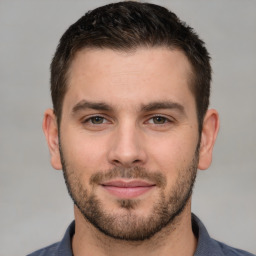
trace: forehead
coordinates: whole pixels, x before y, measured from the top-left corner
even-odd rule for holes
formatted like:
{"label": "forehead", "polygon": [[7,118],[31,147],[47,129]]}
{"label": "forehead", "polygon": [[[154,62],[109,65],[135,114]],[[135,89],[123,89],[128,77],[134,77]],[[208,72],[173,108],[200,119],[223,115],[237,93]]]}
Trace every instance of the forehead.
{"label": "forehead", "polygon": [[189,85],[191,80],[192,70],[190,63],[184,53],[178,50],[171,50],[164,47],[158,48],[140,48],[133,51],[117,51],[109,49],[84,49],[78,52],[71,64],[68,74],[68,87],[66,95],[64,99],[69,97],[73,101],[79,101],[85,98],[100,101],[111,101],[111,104],[125,102],[129,104],[136,103],[147,104],[147,101],[174,100],[185,101],[188,95],[192,96]]}

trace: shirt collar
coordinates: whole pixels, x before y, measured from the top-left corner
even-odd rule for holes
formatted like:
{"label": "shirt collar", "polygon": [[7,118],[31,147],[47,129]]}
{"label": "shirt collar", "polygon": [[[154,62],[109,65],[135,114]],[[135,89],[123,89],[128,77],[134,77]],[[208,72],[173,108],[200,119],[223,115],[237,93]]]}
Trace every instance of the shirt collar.
{"label": "shirt collar", "polygon": [[196,235],[198,239],[197,248],[195,252],[194,256],[208,256],[213,255],[224,256],[224,255],[220,247],[219,243],[210,237],[205,227],[198,217],[192,213],[192,228],[195,235]]}
{"label": "shirt collar", "polygon": [[[192,214],[192,226],[194,234],[197,236],[198,240],[197,248],[195,253],[194,256],[206,256],[215,255],[222,256],[223,254],[219,246],[218,242],[211,238],[210,237],[205,227],[198,217],[196,215]],[[59,244],[57,249],[58,253],[58,256],[72,256],[72,238],[75,232],[75,221],[73,221],[69,226],[62,240]]]}
{"label": "shirt collar", "polygon": [[71,256],[73,255],[72,250],[72,238],[75,232],[75,221],[73,221],[69,226],[67,229],[63,238],[59,244],[58,249],[57,247],[58,256]]}

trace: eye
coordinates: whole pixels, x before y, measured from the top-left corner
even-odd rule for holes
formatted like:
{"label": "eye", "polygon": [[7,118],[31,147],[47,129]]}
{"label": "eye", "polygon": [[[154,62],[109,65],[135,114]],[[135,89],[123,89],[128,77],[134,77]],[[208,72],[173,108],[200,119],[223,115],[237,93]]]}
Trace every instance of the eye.
{"label": "eye", "polygon": [[93,125],[97,125],[106,123],[107,121],[104,117],[100,116],[93,116],[83,121],[83,123],[88,123]]}
{"label": "eye", "polygon": [[150,119],[149,119],[148,123],[153,124],[161,124],[159,125],[164,124],[171,121],[166,118],[162,116],[155,116],[153,117]]}
{"label": "eye", "polygon": [[96,124],[102,124],[104,122],[104,118],[99,116],[94,116],[96,117],[91,117],[90,119],[91,123]]}

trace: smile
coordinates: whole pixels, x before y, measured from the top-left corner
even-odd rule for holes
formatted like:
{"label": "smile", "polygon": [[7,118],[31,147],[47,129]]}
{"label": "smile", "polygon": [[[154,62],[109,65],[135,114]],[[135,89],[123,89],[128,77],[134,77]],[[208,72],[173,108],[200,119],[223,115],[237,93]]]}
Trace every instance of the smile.
{"label": "smile", "polygon": [[102,187],[110,193],[110,194],[122,199],[130,199],[135,198],[144,194],[153,189],[156,185],[154,184],[149,183],[145,181],[135,180],[130,181],[132,180],[127,181],[123,180],[116,180],[107,182],[101,184]]}

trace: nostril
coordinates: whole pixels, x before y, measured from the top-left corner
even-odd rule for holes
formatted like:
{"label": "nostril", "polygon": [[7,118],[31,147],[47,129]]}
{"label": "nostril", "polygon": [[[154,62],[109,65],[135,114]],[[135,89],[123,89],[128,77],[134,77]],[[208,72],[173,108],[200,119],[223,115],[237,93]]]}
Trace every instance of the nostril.
{"label": "nostril", "polygon": [[140,163],[141,161],[138,159],[135,160],[130,162],[120,161],[116,159],[115,158],[112,162],[114,165],[119,166],[127,167],[131,167]]}
{"label": "nostril", "polygon": [[144,163],[146,160],[146,153],[139,142],[139,141],[132,137],[127,133],[126,134],[127,138],[124,136],[120,138],[119,135],[109,149],[107,153],[108,162],[114,165],[119,166],[129,166],[138,165]]}

